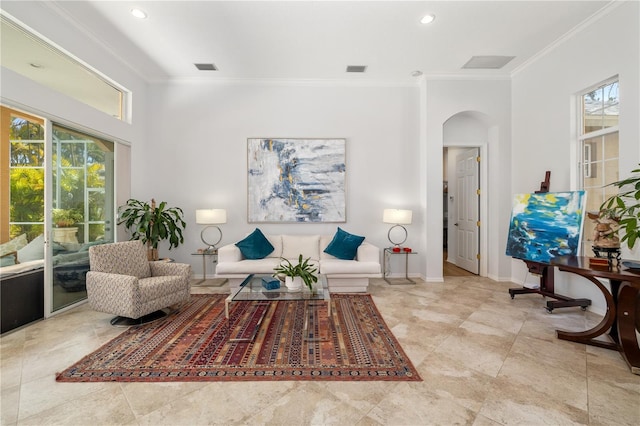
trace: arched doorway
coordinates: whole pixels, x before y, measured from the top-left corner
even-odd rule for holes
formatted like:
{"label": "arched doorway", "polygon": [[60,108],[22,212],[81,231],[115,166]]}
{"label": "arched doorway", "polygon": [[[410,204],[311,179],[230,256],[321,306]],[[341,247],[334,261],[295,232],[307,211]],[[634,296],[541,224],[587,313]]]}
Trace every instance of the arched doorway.
{"label": "arched doorway", "polygon": [[443,276],[482,275],[481,271],[486,271],[486,242],[482,239],[486,231],[482,226],[483,218],[487,216],[486,209],[487,184],[481,176],[486,176],[486,164],[482,163],[486,159],[490,128],[490,118],[485,114],[475,111],[463,111],[452,116],[443,124],[443,178],[446,183],[443,187],[443,218],[444,234],[446,239],[443,243]]}

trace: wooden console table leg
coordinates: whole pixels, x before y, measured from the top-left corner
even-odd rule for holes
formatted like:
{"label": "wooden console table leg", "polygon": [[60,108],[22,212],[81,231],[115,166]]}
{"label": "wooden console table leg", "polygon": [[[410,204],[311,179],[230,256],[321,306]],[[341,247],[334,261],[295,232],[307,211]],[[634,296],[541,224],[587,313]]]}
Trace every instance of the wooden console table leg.
{"label": "wooden console table leg", "polygon": [[636,325],[639,319],[637,315],[640,308],[640,290],[626,283],[622,283],[618,295],[618,304],[617,321],[619,337],[623,355],[631,369],[632,373],[640,375],[640,350],[637,339],[636,332]]}
{"label": "wooden console table leg", "polygon": [[[571,341],[590,345],[609,349],[620,350],[620,346],[617,340],[616,317],[616,306],[615,301],[611,293],[603,285],[598,279],[587,276],[582,276],[589,280],[599,288],[605,298],[607,306],[607,311],[601,322],[592,329],[580,332],[572,332],[560,330],[556,330],[556,334],[559,339]],[[610,333],[613,342],[609,342],[595,339],[608,331],[616,328],[616,332]],[[615,285],[612,282],[612,291]]]}

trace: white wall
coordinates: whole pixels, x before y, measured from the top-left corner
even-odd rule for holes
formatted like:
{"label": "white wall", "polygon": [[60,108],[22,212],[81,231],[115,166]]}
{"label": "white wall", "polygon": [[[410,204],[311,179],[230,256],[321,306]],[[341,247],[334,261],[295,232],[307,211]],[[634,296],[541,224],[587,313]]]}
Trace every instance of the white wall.
{"label": "white wall", "polygon": [[[416,86],[371,86],[307,84],[226,84],[185,82],[153,85],[150,93],[148,115],[149,137],[144,145],[133,145],[133,197],[141,199],[154,198],[182,208],[188,223],[183,246],[168,252],[161,249],[161,254],[191,263],[196,274],[201,274],[201,260],[189,255],[204,245],[200,240],[201,226],[195,224],[195,208],[226,208],[228,213],[228,223],[221,226],[224,236],[222,244],[236,242],[257,226],[267,233],[307,234],[312,233],[334,234],[337,225],[350,232],[366,236],[367,240],[380,247],[388,246],[387,233],[389,226],[382,223],[382,209],[392,207],[417,210],[419,189],[418,126],[418,90]],[[247,137],[331,138],[346,138],[347,222],[323,224],[256,224],[247,222]],[[415,245],[424,228],[417,213],[413,224],[408,226],[408,246]],[[418,273],[418,262],[411,266],[412,273]]]}
{"label": "white wall", "polygon": [[[625,2],[514,76],[513,81],[513,103],[512,194],[537,189],[546,169],[551,171],[551,191],[576,190],[573,186],[575,169],[575,95],[583,90],[612,76],[619,75],[620,87],[620,158],[619,167],[622,177],[638,165],[640,158],[640,80],[640,35],[639,30],[640,2]],[[556,276],[556,291],[561,294],[591,298],[596,311],[604,312],[605,307],[604,300],[594,286],[586,281],[560,273]],[[523,262],[513,261],[512,277],[515,282],[521,282],[526,272]],[[636,250],[635,259],[640,252]]]}

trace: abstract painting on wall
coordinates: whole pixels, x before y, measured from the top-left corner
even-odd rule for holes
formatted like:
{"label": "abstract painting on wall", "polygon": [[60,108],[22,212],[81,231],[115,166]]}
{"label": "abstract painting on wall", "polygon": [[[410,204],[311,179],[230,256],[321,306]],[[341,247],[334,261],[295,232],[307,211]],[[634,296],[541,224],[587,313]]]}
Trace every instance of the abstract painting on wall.
{"label": "abstract painting on wall", "polygon": [[578,255],[580,247],[585,211],[586,194],[583,190],[572,192],[557,192],[517,194],[514,199],[508,236],[506,254],[515,258],[543,263],[548,263],[552,257],[566,255]]}
{"label": "abstract painting on wall", "polygon": [[249,138],[248,143],[248,222],[346,222],[345,194],[346,152],[345,139],[285,139]]}

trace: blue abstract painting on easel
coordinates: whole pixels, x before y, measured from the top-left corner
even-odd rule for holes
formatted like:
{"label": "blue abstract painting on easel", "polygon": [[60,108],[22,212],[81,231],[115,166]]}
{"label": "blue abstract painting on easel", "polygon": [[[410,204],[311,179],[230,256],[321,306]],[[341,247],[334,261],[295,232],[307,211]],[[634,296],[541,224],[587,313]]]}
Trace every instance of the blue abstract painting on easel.
{"label": "blue abstract painting on easel", "polygon": [[566,255],[578,255],[580,247],[586,197],[586,193],[581,190],[571,192],[556,192],[517,194],[514,199],[507,242],[506,254],[511,257],[544,263],[548,263],[552,257]]}

